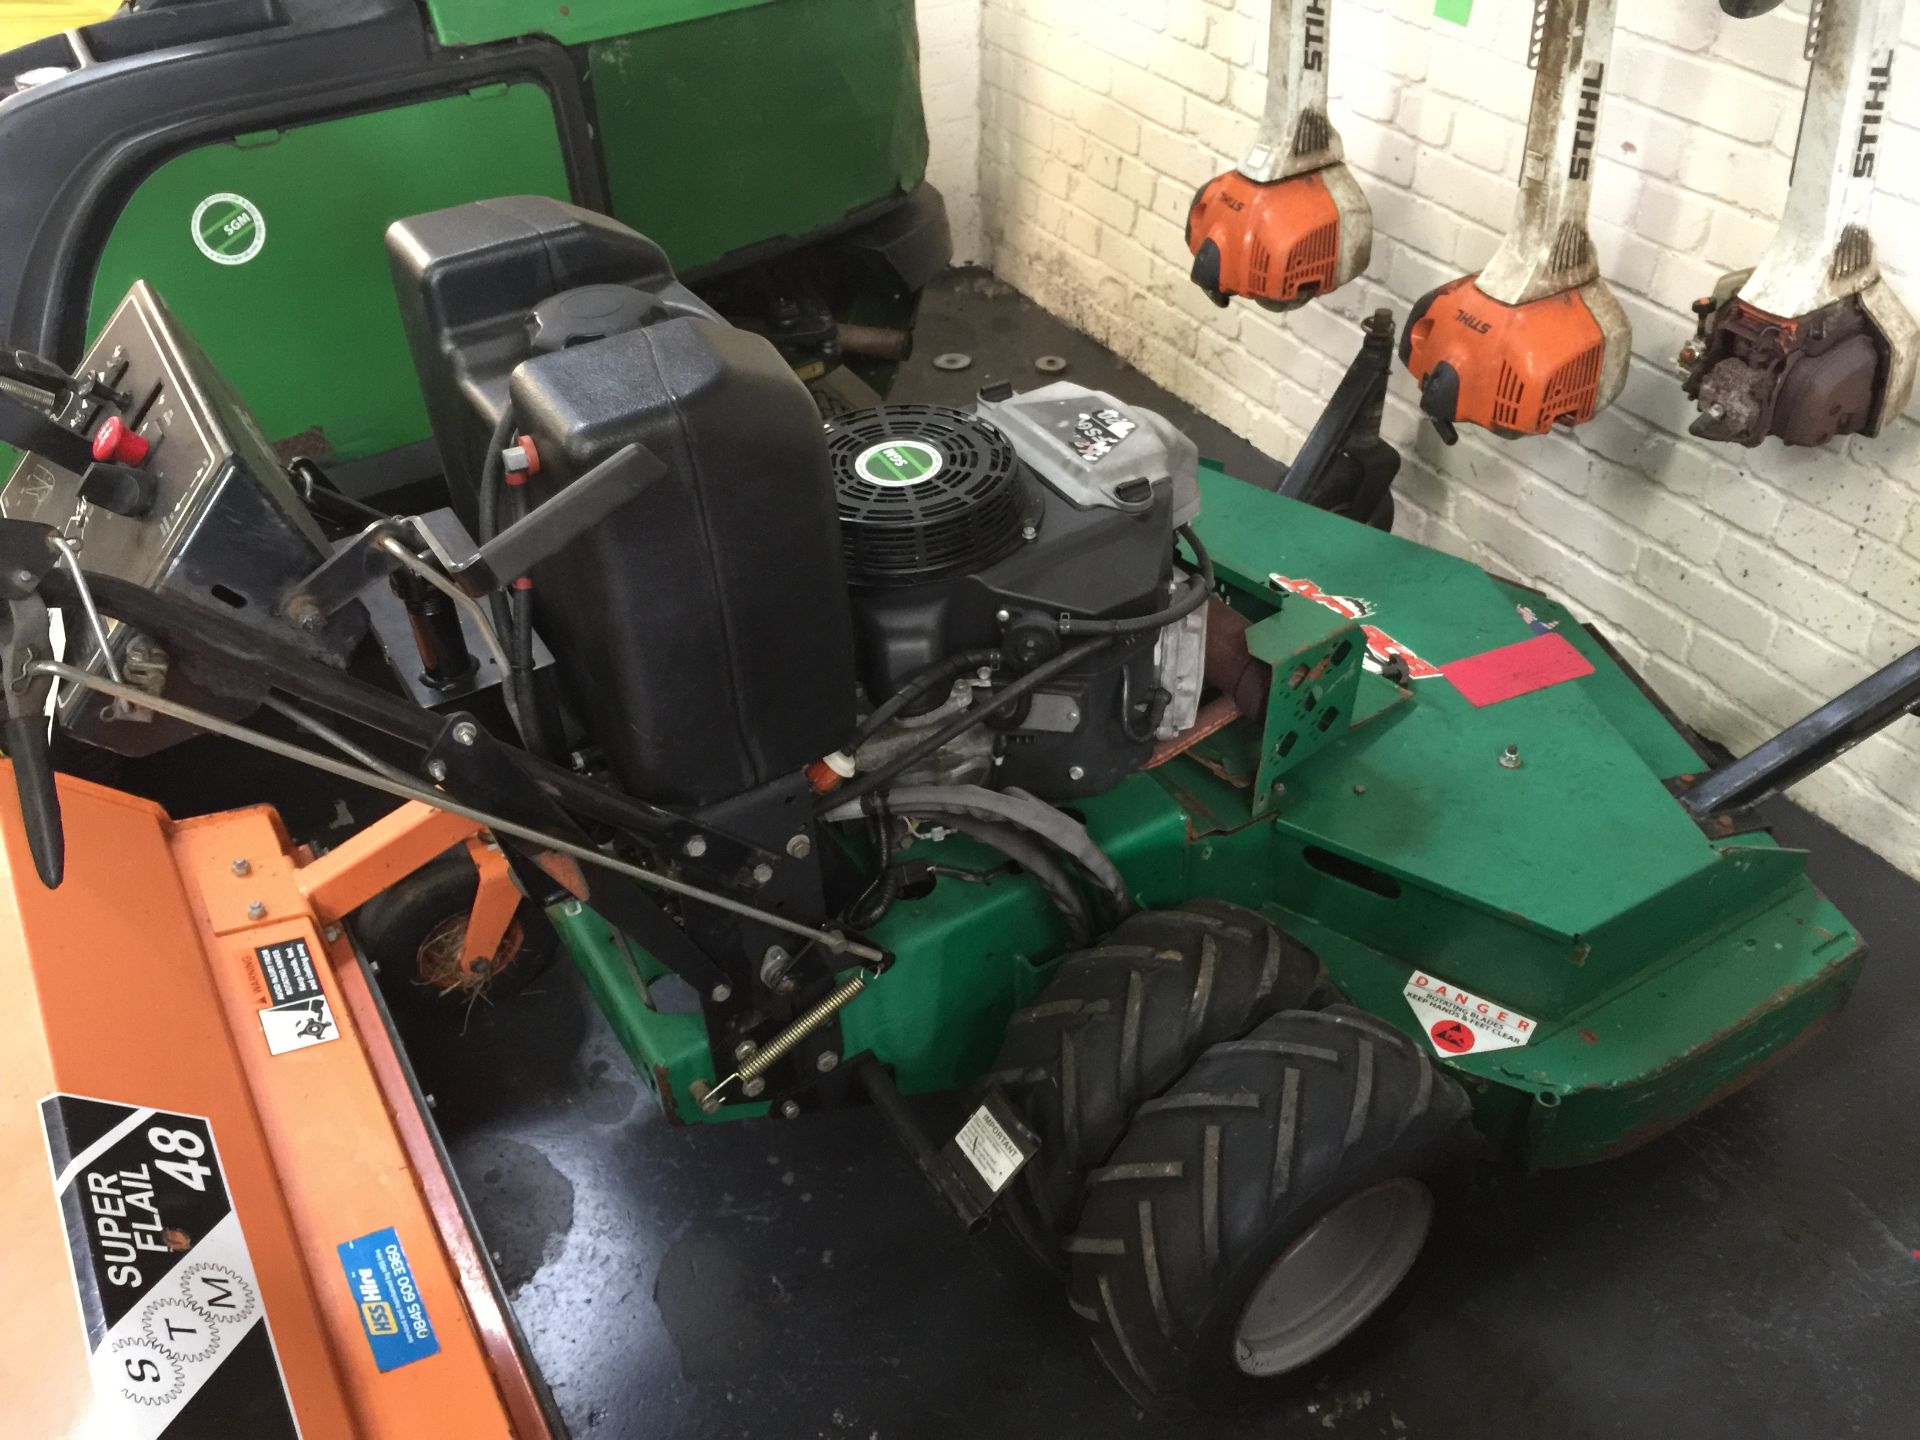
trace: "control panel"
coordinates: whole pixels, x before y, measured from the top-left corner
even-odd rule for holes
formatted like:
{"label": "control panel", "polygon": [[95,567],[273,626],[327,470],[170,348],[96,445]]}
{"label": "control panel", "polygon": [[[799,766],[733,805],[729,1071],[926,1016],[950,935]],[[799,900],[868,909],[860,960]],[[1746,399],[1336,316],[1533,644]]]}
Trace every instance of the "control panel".
{"label": "control panel", "polygon": [[[50,525],[76,547],[83,568],[219,608],[245,623],[291,634],[343,659],[364,630],[364,613],[352,606],[316,630],[298,628],[281,610],[281,596],[329,553],[323,534],[286,478],[282,465],[243,405],[146,282],[138,282],[104,326],[75,377],[85,383],[68,394],[50,420],[63,434],[49,434],[22,458],[0,495],[0,515]],[[181,739],[176,723],[75,690],[61,704],[60,722],[81,738],[125,754],[145,754]],[[189,700],[153,643],[114,623],[108,638],[128,682]],[[97,672],[105,667],[85,637],[69,640],[70,655]],[[192,702],[222,709],[215,696],[193,694]]]}

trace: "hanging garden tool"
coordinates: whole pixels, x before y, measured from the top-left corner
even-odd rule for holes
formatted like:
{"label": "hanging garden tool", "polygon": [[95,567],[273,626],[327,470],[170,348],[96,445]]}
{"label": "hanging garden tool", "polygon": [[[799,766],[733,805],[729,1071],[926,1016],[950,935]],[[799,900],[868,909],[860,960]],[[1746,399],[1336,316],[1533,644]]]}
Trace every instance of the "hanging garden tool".
{"label": "hanging garden tool", "polygon": [[1402,339],[1400,356],[1420,385],[1421,407],[1451,444],[1458,424],[1476,424],[1508,438],[1545,433],[1557,424],[1582,424],[1616,395],[1625,379],[1631,341],[1629,322],[1599,273],[1587,223],[1597,125],[1614,22],[1614,0],[1537,0],[1529,64],[1537,70],[1522,170],[1520,214],[1484,271],[1445,284],[1416,302]]}
{"label": "hanging garden tool", "polygon": [[1270,78],[1264,118],[1254,145],[1239,167],[1209,182],[1197,195],[1188,222],[1188,244],[1194,255],[1193,280],[1220,306],[1238,294],[1276,311],[1295,308],[1352,280],[1367,266],[1372,250],[1372,214],[1366,198],[1343,162],[1343,145],[1327,114],[1328,0],[1272,0]]}
{"label": "hanging garden tool", "polygon": [[1905,406],[1914,382],[1917,336],[1915,320],[1882,277],[1868,224],[1875,170],[1901,22],[1902,0],[1823,0],[1810,13],[1806,53],[1812,62],[1784,218],[1757,268],[1725,276],[1712,296],[1695,302],[1699,333],[1680,353],[1686,392],[1700,407],[1693,435],[1755,447],[1770,434],[1790,445],[1819,446],[1838,434],[1874,434]]}

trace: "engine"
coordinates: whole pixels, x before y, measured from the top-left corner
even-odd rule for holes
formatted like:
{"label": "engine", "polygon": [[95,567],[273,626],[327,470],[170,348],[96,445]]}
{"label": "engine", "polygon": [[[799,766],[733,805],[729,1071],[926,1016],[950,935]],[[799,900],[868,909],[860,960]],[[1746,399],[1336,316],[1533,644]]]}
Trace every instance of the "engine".
{"label": "engine", "polygon": [[[1160,611],[1184,582],[1173,573],[1173,534],[1198,512],[1197,451],[1167,421],[1101,393],[1063,382],[1020,396],[1004,385],[985,391],[973,413],[927,406],[893,406],[847,416],[827,426],[862,687],[870,705],[880,703],[953,656],[998,655],[928,693],[860,747],[859,768],[870,771],[938,723],[990,696],[995,685],[1056,658],[1067,643],[1060,621],[1137,617]],[[1196,612],[1171,634],[1151,631],[1065,671],[943,750],[907,778],[1015,786],[1052,799],[1100,793],[1144,764],[1156,743],[1191,724],[1198,698],[1205,612]]]}
{"label": "engine", "polygon": [[[484,456],[518,437],[528,504],[545,504],[621,447],[639,441],[664,462],[669,480],[531,573],[535,617],[554,653],[573,718],[630,790],[658,802],[715,805],[795,775],[822,758],[846,774],[899,764],[897,779],[1017,787],[1051,800],[1097,794],[1144,765],[1157,742],[1192,723],[1202,678],[1204,610],[1175,604],[1190,588],[1175,564],[1175,532],[1198,512],[1197,451],[1163,418],[1075,385],[985,392],[972,412],[903,405],[847,415],[825,426],[809,392],[765,341],[730,327],[681,286],[657,246],[609,220],[550,201],[521,199],[472,205],[400,222],[388,238],[401,304],[457,512],[481,530]],[[1135,624],[1073,661],[1074,628],[1142,622],[1179,609],[1178,625]],[[925,742],[962,713],[979,709],[984,720],[929,751]],[[1053,668],[1010,701],[1006,691],[1043,666]]]}

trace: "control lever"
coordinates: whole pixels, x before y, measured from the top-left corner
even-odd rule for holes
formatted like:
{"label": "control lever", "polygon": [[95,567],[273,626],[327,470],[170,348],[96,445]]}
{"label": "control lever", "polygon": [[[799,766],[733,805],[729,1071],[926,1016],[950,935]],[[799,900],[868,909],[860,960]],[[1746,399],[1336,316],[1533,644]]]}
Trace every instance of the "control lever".
{"label": "control lever", "polygon": [[0,378],[50,393],[57,397],[68,396],[96,401],[120,410],[128,409],[130,398],[99,377],[72,375],[49,360],[24,350],[0,351]]}
{"label": "control lever", "polygon": [[[646,447],[637,443],[626,446],[494,538],[468,559],[445,563],[446,576],[465,596],[479,598],[499,591],[606,520],[612,513],[640,496],[668,473],[666,465]],[[389,577],[404,562],[392,552],[395,540],[404,545],[416,536],[410,521],[397,518],[375,522],[293,588],[282,608],[304,625],[312,615],[317,623],[341,609],[374,582]]]}
{"label": "control lever", "polygon": [[638,497],[668,473],[665,464],[647,448],[637,443],[628,445],[489,540],[472,559],[451,568],[448,576],[468,594],[477,597],[495,592],[530,572],[531,568],[598,526],[618,509]]}
{"label": "control lever", "polygon": [[[57,466],[74,474],[83,474],[94,461],[91,445],[86,437],[60,423],[49,413],[0,388],[0,441],[19,450],[35,452]],[[38,382],[24,378],[21,383],[33,386]]]}
{"label": "control lever", "polygon": [[64,835],[49,748],[47,706],[53,681],[36,667],[54,658],[47,607],[37,592],[40,582],[58,561],[49,526],[0,519],[0,653],[0,710],[4,715],[0,735],[12,767],[29,849],[39,878],[50,889],[59,887],[64,876]]}

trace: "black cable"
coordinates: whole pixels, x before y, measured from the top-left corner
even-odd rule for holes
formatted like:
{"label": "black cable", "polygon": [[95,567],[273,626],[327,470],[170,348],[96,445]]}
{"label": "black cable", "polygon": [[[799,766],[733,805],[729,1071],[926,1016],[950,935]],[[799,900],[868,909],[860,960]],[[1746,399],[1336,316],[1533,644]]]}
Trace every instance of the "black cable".
{"label": "black cable", "polygon": [[1007,709],[1053,678],[1086,662],[1115,643],[1112,638],[1098,638],[1072,648],[1023,675],[985,702],[953,718],[906,752],[879,769],[857,777],[823,796],[816,804],[816,813],[822,813],[891,785],[899,776],[958,737]]}
{"label": "black cable", "polygon": [[1124,636],[1162,629],[1187,617],[1207,601],[1214,589],[1215,575],[1210,555],[1189,526],[1180,526],[1177,532],[1187,543],[1194,555],[1199,571],[1178,600],[1165,609],[1143,616],[1113,620],[1084,620],[1063,615],[1056,623],[1060,636]]}
{"label": "black cable", "polygon": [[998,670],[1004,663],[1004,653],[996,648],[962,652],[915,672],[895,694],[876,708],[860,725],[847,749],[851,754],[889,722],[930,692],[944,685],[949,687],[964,673],[984,667]]}
{"label": "black cable", "polygon": [[1156,684],[1147,703],[1144,722],[1137,728],[1133,720],[1133,703],[1131,691],[1132,665],[1131,660],[1122,669],[1120,724],[1123,734],[1134,743],[1145,743],[1152,740],[1173,698],[1165,688]]}
{"label": "black cable", "polygon": [[310,458],[302,456],[294,459],[288,466],[288,476],[294,481],[296,489],[311,510],[334,523],[347,526],[361,526],[390,519],[387,514],[341,492],[321,466]]}
{"label": "black cable", "polygon": [[902,878],[893,864],[892,819],[881,799],[867,807],[872,817],[877,860],[877,872],[874,881],[845,914],[844,923],[854,931],[864,931],[879,923],[890,910],[900,891]]}
{"label": "black cable", "polygon": [[488,441],[482,464],[477,501],[477,542],[483,546],[498,534],[498,512],[501,484],[504,474],[504,452],[514,437],[515,421],[513,408],[510,402],[505,404]]}

